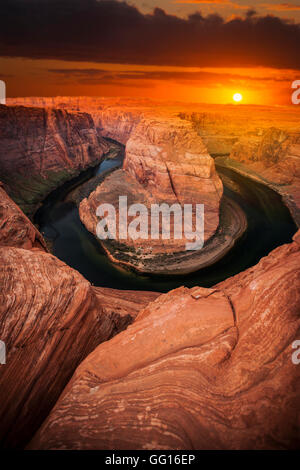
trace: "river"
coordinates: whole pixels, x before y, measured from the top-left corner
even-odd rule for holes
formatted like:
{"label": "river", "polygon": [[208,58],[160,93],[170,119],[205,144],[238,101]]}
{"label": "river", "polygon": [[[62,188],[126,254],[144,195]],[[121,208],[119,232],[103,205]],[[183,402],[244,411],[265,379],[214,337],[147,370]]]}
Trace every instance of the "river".
{"label": "river", "polygon": [[261,258],[280,245],[290,242],[297,228],[288,210],[277,193],[265,186],[225,168],[216,167],[223,181],[225,195],[235,200],[244,211],[247,217],[248,226],[246,231],[231,250],[219,261],[213,265],[188,275],[180,276],[145,276],[128,271],[115,265],[109,260],[95,237],[89,233],[80,220],[77,207],[75,203],[67,199],[70,192],[92,178],[122,165],[123,157],[123,150],[120,146],[119,155],[113,159],[106,159],[98,166],[88,170],[51,193],[45,200],[35,216],[35,222],[45,237],[51,244],[53,254],[73,268],[77,270],[95,286],[109,287],[118,289],[147,290],[166,292],[182,285],[189,287],[197,285],[209,287],[256,264]]}

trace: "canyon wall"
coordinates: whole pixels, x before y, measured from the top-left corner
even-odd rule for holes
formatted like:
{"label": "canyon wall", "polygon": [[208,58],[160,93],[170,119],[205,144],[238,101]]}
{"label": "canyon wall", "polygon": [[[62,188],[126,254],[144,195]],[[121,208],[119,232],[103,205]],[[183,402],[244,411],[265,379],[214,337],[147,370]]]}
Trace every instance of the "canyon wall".
{"label": "canyon wall", "polygon": [[[40,97],[14,98],[7,99],[8,105],[18,105],[48,107],[66,109],[72,111],[82,111],[91,114],[99,131],[113,138],[117,135],[123,139],[122,143],[126,143],[133,127],[138,123],[142,116],[146,116],[154,110],[158,114],[180,117],[181,119],[190,121],[196,131],[202,139],[210,155],[228,155],[231,151],[233,146],[240,138],[245,137],[261,136],[263,132],[271,127],[279,128],[290,133],[299,129],[299,106],[283,106],[277,107],[257,105],[222,105],[199,103],[191,103],[160,101],[138,98],[71,97]],[[116,116],[122,116],[122,119],[115,120]],[[112,112],[114,108],[116,113],[114,119]]]}
{"label": "canyon wall", "polygon": [[298,448],[300,444],[298,424],[300,372],[299,366],[292,362],[292,343],[300,337],[299,303],[300,299],[300,231],[292,243],[277,248],[255,266],[210,289],[196,287],[191,289],[182,287],[161,296],[140,312],[135,322],[125,331],[98,347],[81,363],[52,411],[30,444],[29,449],[276,449]]}
{"label": "canyon wall", "polygon": [[1,182],[0,183],[0,246],[7,246],[19,248],[30,249],[36,248],[47,251],[45,242],[41,234],[37,229],[25,215],[22,211],[9,197],[5,191]]}
{"label": "canyon wall", "polygon": [[[179,204],[182,209],[185,204],[193,204],[194,211],[197,204],[204,204],[204,241],[208,241],[215,233],[219,224],[220,204],[223,192],[222,182],[216,172],[213,160],[209,155],[201,139],[195,132],[190,123],[179,119],[163,116],[149,116],[142,118],[131,134],[126,145],[126,151],[123,169],[115,172],[104,180],[90,196],[81,202],[79,211],[81,219],[90,232],[96,234],[96,228],[99,220],[96,214],[97,207],[103,203],[112,204],[116,209],[118,220],[119,214],[119,196],[127,196],[128,206],[134,203],[144,204],[150,212],[151,205],[165,203],[169,205]],[[184,236],[176,240],[171,229],[170,239],[162,239],[160,230],[159,239],[151,238],[151,219],[149,215],[148,228],[142,239],[133,240],[129,238],[122,240],[117,232],[117,242],[107,241],[103,244],[109,255],[114,261],[122,263],[144,272],[155,272],[159,269],[158,262],[162,269],[169,264],[168,255],[174,257],[175,253],[186,252],[186,244],[190,241]],[[125,253],[129,254],[125,260]]]}
{"label": "canyon wall", "polygon": [[43,238],[29,220],[0,187],[0,265],[0,339],[6,344],[6,364],[0,364],[0,438],[1,448],[22,448],[31,437],[50,411],[77,366],[94,348],[128,326],[134,319],[141,308],[160,294],[149,292],[124,292],[107,289],[95,288],[77,272],[47,252]]}
{"label": "canyon wall", "polygon": [[[94,287],[77,272],[47,252],[43,238],[29,220],[0,187],[0,339],[6,343],[6,364],[0,364],[0,439],[2,447],[17,448],[24,446],[41,426],[28,448],[36,449],[235,449],[296,448],[300,446],[298,415],[299,407],[299,366],[292,362],[292,342],[300,338],[299,317],[300,267],[300,233],[295,234],[293,243],[279,247],[256,265],[210,289],[182,287],[166,294],[121,291]],[[84,99],[46,99],[42,102],[37,99],[24,100],[24,104],[65,108],[61,110],[0,106],[1,168],[0,177],[14,198],[30,215],[48,192],[83,169],[97,163],[109,149],[98,132],[127,144],[127,151],[123,169],[111,174],[80,207],[81,215],[90,231],[94,231],[94,209],[99,202],[115,200],[121,194],[128,194],[128,202],[177,201],[198,200],[198,195],[205,199],[211,215],[208,236],[218,224],[218,211],[222,190],[212,161],[203,143],[209,143],[212,135],[220,135],[219,147],[232,148],[233,142],[224,144],[220,130],[205,135],[207,124],[198,129],[194,122],[177,117],[177,108],[156,115],[145,102],[142,110],[132,101],[117,120],[119,102],[93,100],[93,119],[82,112]],[[298,187],[298,138],[289,128],[287,140],[282,140],[282,133],[254,132],[254,153],[238,142],[229,161],[252,169],[258,175],[263,175],[281,190]],[[270,148],[276,158],[279,143],[284,152],[283,165],[275,181],[269,176],[269,166],[252,158],[263,158]],[[156,248],[167,254],[168,244]]]}
{"label": "canyon wall", "polygon": [[70,113],[64,110],[33,108],[18,106],[12,107],[0,105],[0,133],[1,145],[0,168],[0,179],[12,198],[28,215],[32,215],[38,205],[48,193],[67,180],[78,174],[83,170],[100,162],[104,154],[109,151],[109,144],[97,133],[92,119],[90,115],[83,113]]}
{"label": "canyon wall", "polygon": [[286,131],[280,128],[272,127],[263,131],[260,136],[244,137],[240,138],[233,147],[229,157],[217,159],[218,163],[248,176],[267,185],[282,195],[284,201],[289,208],[292,215],[299,228],[300,224],[300,126],[297,130],[291,131]]}
{"label": "canyon wall", "polygon": [[[208,241],[218,230],[220,207],[223,190],[222,182],[215,170],[214,163],[201,139],[194,130],[191,123],[167,112],[146,107],[129,105],[123,109],[116,103],[109,102],[90,107],[88,100],[84,107],[92,111],[96,127],[90,115],[78,112],[81,104],[70,106],[72,112],[62,109],[54,109],[51,105],[68,106],[62,102],[48,99],[40,101],[48,108],[16,106],[0,107],[0,136],[4,148],[0,163],[0,177],[13,198],[30,216],[46,194],[83,169],[96,163],[110,147],[98,133],[126,144],[124,167],[104,182],[90,197],[81,203],[80,213],[81,219],[88,229],[95,234],[98,220],[95,213],[100,201],[112,203],[117,209],[120,195],[127,196],[131,203],[146,203],[147,208],[154,203],[179,203],[183,209],[184,204],[204,205],[205,214],[204,241]],[[134,243],[127,239],[122,244],[122,250],[118,249],[119,237],[114,245],[106,244],[105,248],[113,261],[120,262],[141,271],[153,272],[158,257],[163,258],[166,253],[186,252],[186,243],[194,240],[180,239],[164,240],[159,239],[150,246],[148,240]],[[233,242],[242,230],[240,224],[233,232],[225,236]],[[168,260],[161,259],[159,272],[165,269]],[[124,247],[129,250],[129,254],[124,261]],[[35,105],[39,100],[33,99],[30,104]],[[226,209],[232,213],[232,205]]]}

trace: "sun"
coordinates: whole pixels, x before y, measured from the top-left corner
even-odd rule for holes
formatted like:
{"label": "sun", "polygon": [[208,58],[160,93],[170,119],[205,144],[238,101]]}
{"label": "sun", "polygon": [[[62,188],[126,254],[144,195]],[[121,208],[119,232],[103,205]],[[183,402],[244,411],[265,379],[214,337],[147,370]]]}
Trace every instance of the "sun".
{"label": "sun", "polygon": [[242,101],[243,97],[240,93],[235,93],[233,96],[233,100],[236,102],[238,102]]}

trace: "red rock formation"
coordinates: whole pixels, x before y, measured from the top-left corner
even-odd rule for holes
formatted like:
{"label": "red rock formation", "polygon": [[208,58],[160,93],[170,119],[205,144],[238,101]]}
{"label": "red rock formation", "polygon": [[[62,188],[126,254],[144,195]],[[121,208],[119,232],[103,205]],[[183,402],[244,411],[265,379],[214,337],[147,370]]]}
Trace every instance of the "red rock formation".
{"label": "red rock formation", "polygon": [[110,338],[127,327],[146,304],[156,298],[160,294],[148,292],[132,292],[92,287],[79,273],[46,252],[45,243],[42,236],[0,186],[0,339],[5,342],[7,355],[6,364],[0,365],[0,437],[1,447],[22,447],[31,437],[53,406],[78,364],[100,343]]}
{"label": "red rock formation", "polygon": [[0,386],[0,441],[4,447],[20,447],[28,440],[49,412],[78,364],[100,343],[127,327],[137,315],[139,309],[159,295],[154,293],[125,292],[92,287],[81,275],[50,254],[35,250],[27,250],[5,246],[0,248],[1,269],[0,274],[0,339],[5,342],[7,350],[6,365],[1,365]]}
{"label": "red rock formation", "polygon": [[[19,98],[7,99],[7,103],[11,105],[18,105],[49,107],[66,109],[72,111],[79,111],[88,112],[93,118],[97,127],[102,133],[117,140],[117,136],[123,137],[122,143],[126,143],[131,132],[131,128],[135,126],[143,116],[150,115],[154,108],[157,114],[173,116],[178,116],[182,119],[191,121],[195,129],[202,139],[211,155],[228,155],[231,151],[234,144],[243,136],[258,136],[272,125],[288,132],[297,130],[299,123],[299,110],[297,106],[282,106],[278,107],[246,105],[239,106],[226,104],[226,105],[169,102],[138,98],[65,97],[53,97],[49,98],[37,97]],[[122,115],[122,119],[116,121],[113,109],[118,116]]]}
{"label": "red rock formation", "polygon": [[81,113],[72,113],[62,110],[30,108],[19,106],[11,107],[0,105],[0,132],[1,146],[0,169],[0,179],[8,190],[10,195],[24,210],[28,214],[32,214],[39,202],[52,190],[84,169],[94,165],[100,161],[104,153],[108,152],[109,146],[97,133],[92,119],[89,115]]}
{"label": "red rock formation", "polygon": [[155,300],[160,294],[156,292],[146,291],[119,290],[110,288],[96,287],[92,287],[92,289],[95,294],[103,312],[106,315],[115,322],[115,333],[118,333],[124,329],[135,320],[139,312],[143,308],[149,303]]}
{"label": "red rock formation", "polygon": [[24,214],[18,206],[10,199],[0,183],[0,246],[13,246],[19,248],[29,249],[36,248],[47,251],[44,239],[37,229]]}
{"label": "red rock formation", "polygon": [[[205,240],[209,240],[216,231],[219,224],[219,207],[223,189],[222,183],[215,170],[214,163],[202,142],[189,122],[150,109],[128,107],[123,110],[119,106],[105,105],[97,109],[98,129],[105,135],[126,143],[126,155],[123,172],[119,172],[104,183],[104,193],[109,183],[109,201],[103,200],[102,187],[97,193],[97,200],[83,201],[80,213],[82,220],[95,235],[97,222],[95,207],[99,205],[98,196],[102,202],[112,202],[117,208],[119,195],[126,195],[135,203],[147,201],[147,205],[160,202],[187,204],[205,204]],[[66,111],[49,108],[45,108],[3,107],[0,116],[0,138],[2,133],[5,148],[10,149],[0,165],[0,175],[9,188],[11,194],[18,203],[29,212],[36,208],[37,201],[60,183],[71,176],[70,165],[73,171],[79,170],[77,145],[83,145],[81,168],[93,164],[92,156],[95,156],[95,147],[101,138],[96,136],[90,118],[84,114],[71,114]],[[158,256],[163,257],[165,253],[184,252],[188,240],[161,240],[153,242],[150,248],[148,240],[135,243],[124,241],[136,258],[133,263],[122,261],[142,271],[152,272]],[[29,140],[18,153],[22,156],[21,161],[16,161],[16,150],[11,139],[20,136],[20,143],[23,147],[21,122],[26,114],[30,116],[26,132],[29,136]],[[78,143],[75,138],[74,125],[90,128],[88,154],[82,140]],[[112,259],[120,263],[120,257],[115,249],[106,248]],[[29,183],[24,176],[31,168],[33,175]],[[32,125],[37,128],[37,137],[33,138]],[[14,115],[18,125],[11,131]],[[12,171],[12,161],[18,170],[17,175]],[[128,181],[127,174],[131,181],[125,189],[123,180]],[[166,263],[162,260],[159,272],[162,272]],[[240,226],[234,231],[234,235],[241,234]],[[226,233],[227,238],[233,240],[236,236]],[[63,142],[58,152],[56,142]],[[150,258],[150,268],[144,268],[144,263],[148,264]],[[94,136],[93,149],[90,141]],[[71,165],[75,159],[75,170]],[[201,261],[193,270],[202,265]],[[89,122],[84,124],[84,118]],[[112,201],[112,195],[116,196]]]}
{"label": "red rock formation", "polygon": [[182,287],[159,297],[140,312],[134,324],[111,340],[99,346],[80,365],[52,411],[28,447],[34,449],[280,449],[299,447],[300,439],[298,430],[300,370],[292,361],[292,342],[300,337],[299,301],[300,297],[300,248],[298,231],[293,243],[279,247],[255,266],[210,289],[198,288],[189,289]]}
{"label": "red rock formation", "polygon": [[275,127],[264,130],[258,135],[242,137],[233,147],[229,158],[219,160],[219,163],[266,184],[283,196],[285,202],[289,208],[298,226],[300,226],[300,129],[292,131],[286,131]]}
{"label": "red rock formation", "polygon": [[[126,168],[136,176],[139,182],[148,181],[154,192],[158,189],[167,192],[170,185],[164,171],[161,175],[157,159],[153,158],[150,139],[143,139],[143,133],[135,137],[139,129],[147,130],[149,119],[155,121],[158,117],[163,124],[165,118],[178,118],[183,122],[189,122],[207,148],[210,154],[219,155],[229,154],[232,150],[232,158],[239,161],[238,166],[227,160],[225,165],[231,167],[270,186],[282,195],[296,222],[300,227],[300,198],[298,170],[299,110],[293,107],[241,106],[167,103],[136,99],[77,97],[58,97],[54,98],[20,98],[7,100],[11,104],[58,107],[74,111],[85,111],[91,114],[99,131],[105,136],[109,136],[126,144],[128,157],[125,162]],[[253,161],[251,155],[245,162],[245,155],[263,153],[267,150],[275,150],[272,158],[276,157],[276,137],[270,129],[270,123],[277,129],[282,129],[282,135],[289,135],[290,153],[267,168],[263,162]],[[207,235],[214,232],[216,221],[215,211],[210,209],[207,215]],[[90,215],[85,215],[84,222],[91,231],[95,232],[95,223]],[[210,194],[208,207],[211,209],[214,191],[208,187],[206,193]],[[178,161],[175,173],[177,182],[182,172],[182,165],[178,174]],[[140,190],[139,186],[130,185],[135,195]],[[145,152],[151,157],[147,166],[147,155],[142,159],[138,157]],[[150,168],[153,163],[158,171],[154,174]],[[237,237],[242,231],[240,226],[235,232]],[[226,234],[226,238],[236,238],[232,234]],[[89,213],[89,208],[85,206],[85,212]],[[237,219],[236,215],[231,214],[231,218]],[[115,259],[111,249],[110,256]],[[163,250],[169,250],[165,245]]]}
{"label": "red rock formation", "polygon": [[[132,293],[92,287],[82,276],[43,250],[42,237],[0,188],[0,212],[2,219],[0,226],[0,338],[7,344],[7,365],[1,365],[0,388],[0,438],[4,447],[19,447],[26,443],[44,419],[79,363],[77,370],[54,408],[31,443],[29,448],[104,448],[111,449],[134,448],[225,448],[297,448],[300,443],[297,418],[299,410],[299,367],[291,362],[292,342],[300,337],[299,320],[299,271],[300,231],[294,238],[294,243],[278,248],[252,268],[212,288],[181,288],[161,296],[154,293]],[[204,135],[207,128],[197,130],[195,125],[174,120],[175,108],[166,120],[165,111],[159,118],[148,110],[133,111],[132,103],[116,123],[112,108],[118,109],[102,99],[101,109],[95,110],[99,103],[95,100],[94,110],[99,130],[127,144],[126,170],[121,170],[123,183],[134,199],[137,187],[145,201],[160,194],[168,200],[179,192],[181,200],[194,195],[181,189],[193,185],[194,178],[213,176],[211,159],[199,157],[203,148],[201,139],[189,127]],[[1,174],[15,196],[30,212],[44,194],[85,165],[90,166],[88,147],[99,148],[95,130],[91,130],[89,116],[80,114],[72,115],[65,112],[0,108],[0,115],[9,115],[21,125],[7,127],[4,119],[0,120],[0,135],[6,135]],[[289,146],[285,147],[281,178],[276,184],[286,183],[289,188],[299,178],[297,166],[298,142],[289,138]],[[184,131],[171,133],[173,122],[176,129],[189,129],[200,163],[195,168],[192,155],[185,156],[186,165],[179,161],[190,141],[184,138]],[[270,133],[254,150],[262,155],[271,148],[274,157],[281,136]],[[120,179],[117,172],[111,176],[114,184],[106,187],[106,194],[119,195]],[[142,309],[133,325],[119,335],[113,336],[130,323]],[[22,132],[21,123],[27,112],[31,117]],[[50,167],[43,151],[43,142],[47,142]],[[68,170],[66,176],[54,172],[62,165]],[[21,168],[21,180],[17,181],[13,168]],[[14,167],[6,155],[11,155],[18,164]],[[61,113],[68,123],[65,128],[59,118]],[[261,164],[248,158],[247,166]],[[28,169],[32,170],[34,177],[27,181]],[[14,153],[16,140],[19,144],[19,154]],[[72,99],[62,107],[71,108]],[[161,137],[165,148],[159,151]],[[167,120],[171,127],[163,128]],[[55,107],[58,99],[51,99]],[[39,129],[33,138],[33,129]],[[83,108],[78,100],[78,110]],[[42,123],[44,117],[47,131]]]}
{"label": "red rock formation", "polygon": [[0,339],[5,342],[7,350],[6,365],[1,365],[0,390],[0,440],[4,446],[15,447],[26,443],[34,430],[47,415],[76,366],[96,345],[110,337],[114,324],[103,313],[97,302],[89,283],[80,275],[50,254],[14,248],[0,247],[1,266],[0,277],[1,294],[0,309]]}
{"label": "red rock formation", "polygon": [[[96,208],[103,203],[110,203],[116,208],[118,217],[119,196],[127,196],[129,206],[134,203],[142,203],[150,210],[151,204],[160,204],[164,202],[170,205],[178,202],[183,209],[184,204],[204,204],[205,219],[204,232],[205,241],[209,240],[217,230],[219,223],[219,207],[223,191],[222,183],[216,172],[213,160],[209,155],[201,139],[194,131],[191,124],[180,119],[163,116],[148,116],[142,118],[132,131],[126,145],[126,154],[123,169],[116,172],[105,180],[89,197],[81,202],[80,209],[80,218],[89,230],[96,235],[96,227],[99,220],[96,216]],[[149,218],[148,239],[144,240],[140,238],[136,240],[129,239],[121,240],[118,235],[117,244],[103,243],[111,259],[144,272],[160,272],[168,266],[169,260],[162,258],[169,254],[174,258],[174,253],[185,253],[188,240],[184,237],[180,239],[164,239],[155,240],[151,236],[151,221]],[[192,269],[198,269],[201,264],[200,260],[198,265]],[[122,250],[117,247],[122,242]],[[189,253],[193,259],[195,253]],[[127,250],[129,254],[125,257]]]}
{"label": "red rock formation", "polygon": [[210,237],[215,231],[218,224],[219,203],[222,195],[223,189],[221,181],[216,172],[213,160],[209,155],[205,146],[190,124],[177,118],[168,118],[159,117],[155,118],[144,118],[132,132],[126,146],[126,155],[123,169],[129,173],[156,199],[183,204],[194,203],[204,203],[206,212],[206,238]]}

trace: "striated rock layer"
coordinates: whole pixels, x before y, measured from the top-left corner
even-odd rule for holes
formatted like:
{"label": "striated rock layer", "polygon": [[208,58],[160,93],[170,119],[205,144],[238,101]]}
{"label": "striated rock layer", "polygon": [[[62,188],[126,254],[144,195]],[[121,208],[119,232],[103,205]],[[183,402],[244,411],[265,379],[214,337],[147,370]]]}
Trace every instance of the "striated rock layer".
{"label": "striated rock layer", "polygon": [[0,365],[0,447],[20,448],[30,440],[34,433],[48,414],[77,366],[96,346],[110,338],[127,327],[137,315],[138,311],[159,295],[155,293],[119,291],[92,287],[80,274],[47,252],[41,235],[0,186],[0,266],[0,339],[6,344],[6,364]]}
{"label": "striated rock layer", "polygon": [[[115,139],[117,135],[122,139],[122,143],[126,143],[132,130],[143,116],[147,115],[155,110],[156,114],[175,116],[191,122],[195,130],[199,134],[211,155],[228,155],[231,151],[234,144],[242,137],[248,137],[259,136],[271,126],[282,129],[291,133],[299,128],[299,106],[284,106],[240,105],[222,105],[199,103],[184,103],[136,98],[72,97],[61,97],[40,97],[10,98],[6,100],[9,105],[18,105],[48,107],[66,109],[72,111],[88,112],[92,116],[97,127],[101,133]],[[122,118],[116,120],[117,115]]]}
{"label": "striated rock layer", "polygon": [[[299,177],[297,173],[299,154],[299,106],[284,106],[278,107],[246,105],[215,105],[191,103],[157,102],[150,100],[113,98],[77,97],[29,98],[8,99],[9,104],[23,104],[27,106],[40,106],[61,107],[67,110],[88,112],[92,115],[98,129],[102,135],[114,138],[120,137],[123,143],[127,142],[132,131],[144,117],[150,115],[154,108],[162,115],[176,116],[185,121],[190,122],[194,130],[201,138],[210,154],[216,156],[231,154],[230,160],[226,159],[226,166],[231,168],[270,186],[282,195],[296,223],[300,226],[300,189]],[[116,120],[116,114],[121,118]]]}
{"label": "striated rock layer", "polygon": [[26,443],[36,428],[47,415],[77,365],[97,345],[110,337],[115,325],[113,321],[104,315],[88,282],[79,274],[51,255],[46,253],[15,248],[0,247],[1,266],[0,277],[0,339],[5,342],[7,350],[6,365],[1,365],[0,388],[0,440],[4,446],[15,447]]}
{"label": "striated rock layer", "polygon": [[80,365],[52,411],[30,444],[29,449],[277,449],[296,448],[300,446],[299,423],[300,400],[299,396],[300,368],[292,362],[292,342],[300,337],[300,231],[292,243],[277,248],[255,266],[210,289],[182,287],[161,296],[140,312],[134,324],[111,340],[99,346]]}
{"label": "striated rock layer", "polygon": [[[102,135],[116,140],[126,145],[123,171],[117,172],[86,200],[81,203],[80,216],[89,231],[95,234],[98,220],[95,212],[100,203],[108,202],[118,208],[119,196],[126,196],[131,203],[144,203],[149,209],[151,204],[159,204],[164,202],[170,204],[179,203],[183,209],[183,204],[203,204],[205,213],[204,240],[208,241],[216,232],[219,226],[220,206],[223,190],[222,182],[216,172],[214,163],[201,139],[194,129],[192,123],[182,119],[175,113],[165,109],[133,102],[124,105],[115,100],[96,100],[97,105],[90,99],[76,101],[69,98],[33,99],[23,101],[22,103],[42,106],[58,106],[72,111],[85,110],[92,114],[98,132]],[[216,254],[212,248],[201,254],[197,265],[189,266],[186,258],[194,259],[194,253],[186,253],[186,244],[190,241],[185,238],[165,240],[160,235],[159,240],[144,240],[140,238],[134,241],[128,238],[121,241],[118,236],[115,243],[105,243],[104,247],[112,260],[140,271],[153,273],[174,272],[189,272],[209,264],[226,252],[245,229],[241,214],[236,214],[232,204],[227,206],[224,216],[235,223],[223,236],[230,242],[224,244],[223,253]],[[172,259],[179,252],[184,259],[184,270],[179,269],[182,263]],[[167,267],[171,263],[175,264],[169,272]],[[151,223],[149,223],[149,235],[151,232]]]}
{"label": "striated rock layer", "polygon": [[37,229],[25,215],[22,211],[8,196],[4,190],[1,181],[0,184],[0,246],[8,246],[27,249],[31,249],[35,248],[47,251],[45,242],[41,234]]}
{"label": "striated rock layer", "polygon": [[224,158],[218,159],[218,163],[246,175],[251,178],[266,184],[283,196],[283,198],[299,228],[300,225],[300,127],[296,130],[288,132],[279,128],[272,127],[262,132],[260,136],[245,137],[241,138],[233,147],[229,158]]}
{"label": "striated rock layer", "polygon": [[0,138],[1,142],[0,163],[0,179],[4,184],[10,195],[14,200],[27,214],[32,215],[40,201],[52,190],[81,171],[100,162],[103,155],[109,151],[109,144],[99,136],[90,115],[82,113],[70,113],[64,110],[32,108],[20,106],[11,107],[0,105]]}
{"label": "striated rock layer", "polygon": [[[195,211],[196,204],[204,204],[204,241],[208,241],[218,230],[220,205],[223,192],[222,183],[215,169],[214,161],[209,155],[201,139],[195,132],[190,123],[174,118],[148,116],[141,119],[132,132],[126,144],[126,151],[123,169],[113,173],[86,199],[81,202],[79,211],[81,220],[90,231],[95,234],[98,221],[96,214],[97,207],[105,202],[111,204],[116,208],[117,221],[119,217],[119,196],[127,196],[128,206],[138,203],[146,206],[150,214],[151,205],[165,203],[169,205],[179,204],[182,210],[185,204],[192,204]],[[117,231],[117,241],[105,241],[103,245],[112,260],[143,272],[157,273],[168,272],[182,272],[180,262],[175,263],[176,267],[171,269],[170,264],[174,263],[174,257],[180,253],[186,258],[189,257],[194,260],[195,252],[186,253],[186,244],[195,240],[189,240],[184,236],[178,239],[173,236],[173,226],[171,220],[171,237],[163,240],[161,228],[157,239],[151,237],[152,222],[149,214],[147,231],[136,239],[122,238]],[[186,269],[186,271],[198,269],[205,263],[199,260],[197,265]],[[238,224],[232,238],[236,238],[243,224]],[[205,262],[209,262],[213,255],[206,253]],[[133,219],[129,217],[128,224]]]}

